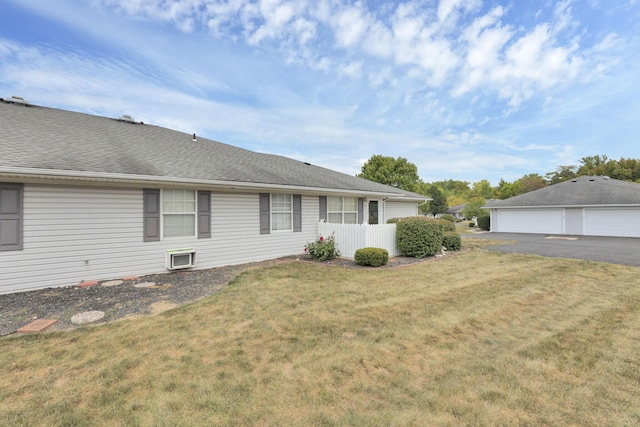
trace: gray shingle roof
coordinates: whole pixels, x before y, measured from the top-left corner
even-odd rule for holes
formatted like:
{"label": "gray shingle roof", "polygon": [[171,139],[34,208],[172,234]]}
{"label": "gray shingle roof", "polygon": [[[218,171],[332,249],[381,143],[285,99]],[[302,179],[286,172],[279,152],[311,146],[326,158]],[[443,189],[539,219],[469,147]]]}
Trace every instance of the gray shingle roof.
{"label": "gray shingle roof", "polygon": [[5,167],[71,171],[81,174],[87,172],[108,175],[113,174],[130,176],[132,180],[150,177],[211,182],[224,181],[255,184],[266,187],[276,185],[328,189],[336,189],[389,195],[395,197],[427,200],[427,197],[281,156],[254,152],[200,137],[193,141],[192,135],[156,126],[32,105],[28,106],[0,102],[0,173],[6,171]]}
{"label": "gray shingle roof", "polygon": [[575,179],[566,181],[504,200],[496,200],[485,205],[485,208],[512,207],[573,206],[584,206],[607,205],[613,206],[632,205],[640,205],[640,184],[613,179],[601,176],[582,176]]}
{"label": "gray shingle roof", "polygon": [[462,209],[466,206],[466,202],[465,204],[461,204],[448,208],[447,213],[452,214],[460,213]]}

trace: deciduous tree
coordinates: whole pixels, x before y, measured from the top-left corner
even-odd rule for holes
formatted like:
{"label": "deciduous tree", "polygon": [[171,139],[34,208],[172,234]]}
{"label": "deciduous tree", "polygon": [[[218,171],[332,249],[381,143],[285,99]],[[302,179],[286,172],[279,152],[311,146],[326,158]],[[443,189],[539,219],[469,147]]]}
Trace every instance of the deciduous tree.
{"label": "deciduous tree", "polygon": [[399,188],[407,191],[416,192],[418,185],[421,181],[418,175],[417,166],[406,159],[402,157],[395,158],[379,155],[374,155],[361,167],[361,173],[357,174],[358,177]]}
{"label": "deciduous tree", "polygon": [[434,216],[441,213],[445,213],[448,208],[447,199],[443,192],[435,185],[431,185],[426,194],[433,199],[429,203],[429,212]]}
{"label": "deciduous tree", "polygon": [[487,214],[487,210],[482,208],[486,202],[484,198],[480,197],[474,197],[468,201],[464,207],[461,212],[465,217],[466,219],[470,219]]}

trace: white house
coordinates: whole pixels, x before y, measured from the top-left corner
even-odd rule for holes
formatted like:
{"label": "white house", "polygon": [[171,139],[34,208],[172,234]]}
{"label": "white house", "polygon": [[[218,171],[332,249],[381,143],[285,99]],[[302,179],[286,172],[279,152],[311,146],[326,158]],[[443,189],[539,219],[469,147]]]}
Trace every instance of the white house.
{"label": "white house", "polygon": [[503,232],[553,234],[632,237],[640,237],[640,184],[617,180],[601,176],[582,176],[577,178],[503,200],[494,200],[484,206],[490,210],[491,232]]}
{"label": "white house", "polygon": [[109,279],[132,275],[154,274],[184,267],[200,269],[264,260],[303,253],[304,244],[316,239],[319,221],[347,223],[386,222],[388,218],[418,215],[418,207],[427,197],[284,157],[253,152],[197,136],[138,122],[127,116],[108,118],[32,105],[19,98],[0,99],[0,293],[4,293],[78,284],[83,281]]}

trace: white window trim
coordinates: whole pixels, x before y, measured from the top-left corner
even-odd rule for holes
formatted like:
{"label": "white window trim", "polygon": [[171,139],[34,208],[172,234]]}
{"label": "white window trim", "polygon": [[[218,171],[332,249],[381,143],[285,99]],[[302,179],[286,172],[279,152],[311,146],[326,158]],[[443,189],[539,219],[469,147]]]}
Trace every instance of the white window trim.
{"label": "white window trim", "polygon": [[[172,240],[188,238],[197,238],[198,236],[197,225],[198,219],[197,215],[198,211],[198,200],[197,191],[195,190],[180,188],[161,188],[160,191],[160,239],[163,240]],[[194,195],[194,209],[193,213],[194,221],[193,234],[190,235],[165,237],[164,232],[164,225],[165,215],[191,215],[191,212],[178,212],[164,213],[164,203],[165,191],[169,191],[172,190],[193,191]]]}
{"label": "white window trim", "polygon": [[[270,213],[270,229],[272,233],[293,232],[293,217],[294,213],[293,198],[293,193],[270,193],[270,207],[269,205]],[[284,195],[289,196],[290,204],[290,211],[275,211],[273,199],[274,195]],[[276,214],[287,214],[288,212],[290,220],[289,223],[289,228],[285,229],[274,229],[273,226],[274,222],[274,218]]]}
{"label": "white window trim", "polygon": [[[339,223],[345,224],[344,219],[345,214],[355,214],[356,219],[355,223],[358,224],[358,201],[357,197],[328,196],[327,203],[327,222],[332,222],[329,219],[331,215],[340,214],[341,218],[341,222]],[[337,198],[341,199],[342,210],[338,211],[332,211],[331,208],[330,198]],[[349,211],[345,210],[345,199],[355,199],[355,211]]]}

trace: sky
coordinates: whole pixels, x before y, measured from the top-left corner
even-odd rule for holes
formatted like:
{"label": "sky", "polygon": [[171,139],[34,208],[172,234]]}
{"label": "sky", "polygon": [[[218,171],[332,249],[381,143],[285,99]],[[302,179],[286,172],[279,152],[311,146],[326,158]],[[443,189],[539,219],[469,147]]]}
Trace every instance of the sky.
{"label": "sky", "polygon": [[471,183],[486,179],[496,186],[501,179],[511,182],[533,172],[543,176],[560,166],[578,165],[582,157],[605,154],[612,159],[640,157],[640,0],[426,0],[420,1],[340,0],[0,0],[0,97],[21,96],[33,104],[117,118],[126,113],[138,121],[179,130],[255,151],[285,156],[354,175],[372,155],[402,157],[415,164],[423,181],[461,180]]}

